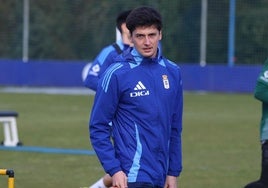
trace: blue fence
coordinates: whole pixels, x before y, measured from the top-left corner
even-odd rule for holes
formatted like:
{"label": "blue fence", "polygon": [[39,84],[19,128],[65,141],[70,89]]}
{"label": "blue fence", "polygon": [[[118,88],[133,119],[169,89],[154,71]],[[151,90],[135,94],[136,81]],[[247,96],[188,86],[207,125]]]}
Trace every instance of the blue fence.
{"label": "blue fence", "polygon": [[[26,64],[19,60],[0,60],[0,86],[18,86],[41,87],[83,87],[83,76],[86,71],[88,63],[81,61],[30,61]],[[230,67],[226,65],[208,65],[204,67],[192,64],[180,64],[182,71],[182,76],[184,84],[184,89],[187,91],[199,91],[222,92],[244,92],[246,93],[253,92],[256,80],[262,66],[238,66]]]}
{"label": "blue fence", "polygon": [[184,85],[185,90],[196,91],[202,91],[225,92],[253,92],[255,86],[256,80],[261,69],[261,66],[238,66],[230,67],[226,65],[208,65],[204,67],[199,66],[195,65],[181,65],[182,74]]}
{"label": "blue fence", "polygon": [[85,62],[67,61],[30,61],[27,63],[23,63],[22,61],[10,60],[0,60],[0,85],[5,86],[52,86],[61,87],[59,86],[66,87],[76,87],[83,86],[83,82],[81,73],[83,68],[86,64]]}

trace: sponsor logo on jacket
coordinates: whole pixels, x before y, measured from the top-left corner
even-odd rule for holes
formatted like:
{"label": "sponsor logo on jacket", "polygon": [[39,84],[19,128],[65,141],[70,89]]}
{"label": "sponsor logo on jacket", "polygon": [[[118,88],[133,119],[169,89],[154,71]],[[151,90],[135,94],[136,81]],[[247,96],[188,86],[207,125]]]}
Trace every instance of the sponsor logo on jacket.
{"label": "sponsor logo on jacket", "polygon": [[136,85],[133,92],[130,93],[130,97],[138,97],[147,96],[151,93],[148,92],[150,91],[146,89],[146,88],[140,80]]}

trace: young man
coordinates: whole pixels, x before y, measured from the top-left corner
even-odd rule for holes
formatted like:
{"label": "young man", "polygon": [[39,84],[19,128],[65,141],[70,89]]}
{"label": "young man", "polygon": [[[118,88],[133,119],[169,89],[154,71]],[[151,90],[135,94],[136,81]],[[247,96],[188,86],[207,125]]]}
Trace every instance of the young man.
{"label": "young man", "polygon": [[[93,62],[91,67],[90,68],[87,76],[84,82],[84,85],[89,88],[95,91],[96,91],[99,80],[101,76],[109,66],[113,63],[114,63],[115,58],[130,46],[132,45],[131,41],[130,40],[130,33],[126,26],[126,19],[129,14],[132,10],[127,10],[119,13],[116,19],[116,26],[119,31],[121,35],[121,40],[119,40],[115,43],[112,44],[104,48],[99,54]],[[100,179],[92,185],[91,184],[90,188],[100,188],[111,187],[112,185],[112,178],[108,175],[110,174],[106,174]]]}
{"label": "young man", "polygon": [[[162,38],[162,21],[161,16],[158,11],[150,7],[140,7],[133,10],[127,18],[126,25],[130,32],[134,47],[125,51],[116,59],[116,63],[109,67],[101,79],[98,85],[93,107],[91,113],[89,126],[91,143],[104,169],[112,178],[113,186],[119,188],[142,188],[164,187],[173,188],[177,188],[177,179],[181,172],[182,168],[182,153],[181,142],[183,99],[182,83],[180,69],[176,64],[163,57],[158,47],[158,43]],[[110,131],[112,131],[112,142],[110,139]]]}
{"label": "young man", "polygon": [[262,102],[262,115],[260,123],[260,138],[262,149],[262,157],[261,174],[260,179],[245,186],[245,188],[268,188],[268,59],[267,59],[257,80],[257,81],[254,94],[255,98]]}
{"label": "young man", "polygon": [[126,19],[129,14],[131,10],[121,12],[117,17],[116,20],[116,26],[119,31],[121,35],[122,40],[118,40],[118,41],[110,45],[105,47],[98,55],[93,62],[88,72],[88,74],[84,82],[85,87],[87,87],[95,91],[96,91],[98,82],[101,76],[109,66],[113,63],[115,58],[131,45],[132,45],[130,39],[130,34],[127,28],[126,27]]}

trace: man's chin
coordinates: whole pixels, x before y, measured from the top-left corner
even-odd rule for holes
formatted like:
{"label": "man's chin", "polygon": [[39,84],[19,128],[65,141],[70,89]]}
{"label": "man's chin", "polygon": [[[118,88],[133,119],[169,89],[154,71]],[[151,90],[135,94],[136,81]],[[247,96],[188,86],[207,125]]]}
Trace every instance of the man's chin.
{"label": "man's chin", "polygon": [[153,56],[154,55],[150,52],[143,52],[142,56],[146,58],[152,58]]}

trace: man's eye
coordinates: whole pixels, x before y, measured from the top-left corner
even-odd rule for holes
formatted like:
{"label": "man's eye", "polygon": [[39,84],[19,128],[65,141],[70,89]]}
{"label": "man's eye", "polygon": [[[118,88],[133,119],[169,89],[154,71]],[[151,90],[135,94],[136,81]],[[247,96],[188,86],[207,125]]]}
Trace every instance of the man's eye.
{"label": "man's eye", "polygon": [[151,37],[151,38],[156,36],[156,34],[154,33],[152,34],[150,34],[149,37]]}
{"label": "man's eye", "polygon": [[142,37],[143,39],[143,35],[137,35],[137,38],[141,39]]}

